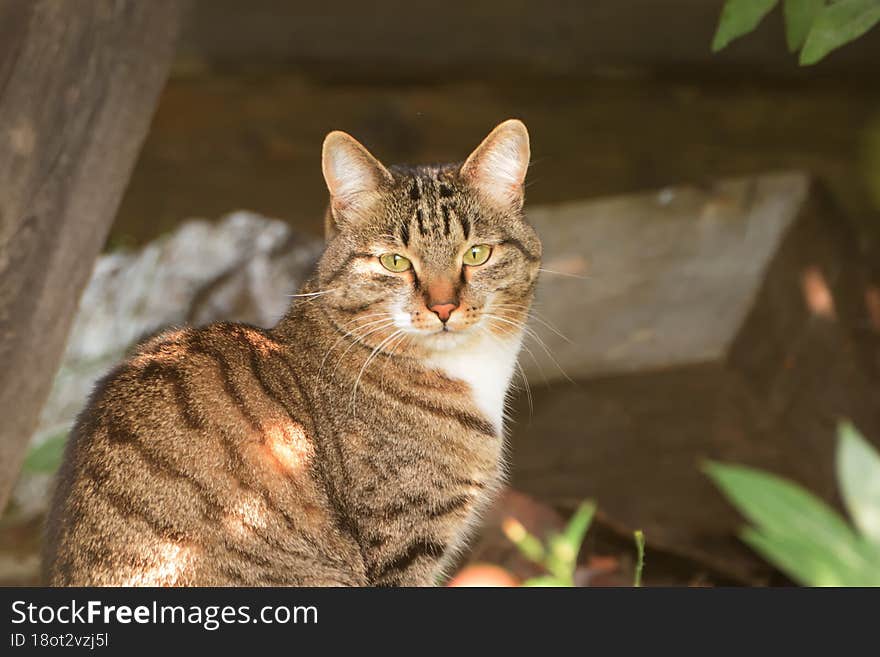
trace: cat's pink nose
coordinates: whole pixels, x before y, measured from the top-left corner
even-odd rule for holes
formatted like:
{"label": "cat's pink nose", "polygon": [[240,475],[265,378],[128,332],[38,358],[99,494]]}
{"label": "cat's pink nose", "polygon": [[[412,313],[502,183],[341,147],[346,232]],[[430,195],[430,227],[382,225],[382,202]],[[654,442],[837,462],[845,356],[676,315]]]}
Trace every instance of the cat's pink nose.
{"label": "cat's pink nose", "polygon": [[453,311],[458,308],[458,304],[454,303],[442,303],[440,304],[436,304],[429,307],[430,310],[435,313],[442,322],[447,322]]}

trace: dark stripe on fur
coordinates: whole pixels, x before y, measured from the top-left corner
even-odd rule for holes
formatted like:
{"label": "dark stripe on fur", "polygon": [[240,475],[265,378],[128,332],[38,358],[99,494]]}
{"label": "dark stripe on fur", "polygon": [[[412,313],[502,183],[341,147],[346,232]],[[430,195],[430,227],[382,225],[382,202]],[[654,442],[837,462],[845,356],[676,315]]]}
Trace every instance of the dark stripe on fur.
{"label": "dark stripe on fur", "polygon": [[141,504],[129,497],[119,490],[111,490],[106,473],[96,470],[94,463],[87,463],[83,473],[96,484],[93,490],[99,495],[124,518],[132,518],[142,520],[157,537],[174,542],[179,542],[188,538],[185,534],[163,518],[156,518],[149,515]]}
{"label": "dark stripe on fur", "polygon": [[523,255],[527,260],[531,262],[535,262],[540,260],[539,256],[531,252],[518,240],[514,238],[508,238],[501,243],[504,244],[508,244],[520,250]]}
{"label": "dark stripe on fur", "polygon": [[343,273],[348,269],[352,262],[362,259],[372,259],[374,255],[367,253],[352,253],[323,281],[324,285],[330,284],[338,278]]}
{"label": "dark stripe on fur", "polygon": [[469,219],[463,213],[455,212],[458,218],[462,228],[463,234],[465,239],[469,239],[470,234],[471,230],[471,224]]}
{"label": "dark stripe on fur", "polygon": [[191,352],[200,354],[214,361],[219,368],[225,394],[231,399],[247,421],[252,430],[259,433],[262,439],[264,439],[261,425],[258,419],[247,405],[244,398],[237,388],[235,382],[236,378],[228,361],[225,356],[204,343],[200,335],[196,334],[191,342]]}
{"label": "dark stripe on fur", "polygon": [[371,373],[365,372],[361,379],[361,385],[366,381],[389,394],[400,402],[419,407],[434,414],[453,419],[457,421],[465,427],[481,434],[492,437],[497,437],[497,432],[492,424],[480,417],[457,409],[451,409],[429,403],[401,388],[396,388],[392,391],[388,390],[389,378],[373,378]]}
{"label": "dark stripe on fur", "polygon": [[437,559],[442,556],[446,548],[444,544],[424,539],[418,539],[383,564],[378,564],[371,569],[371,579],[380,584],[387,577],[394,574],[403,573],[421,558]]}
{"label": "dark stripe on fur", "polygon": [[144,383],[154,380],[164,381],[170,384],[175,398],[175,404],[180,411],[186,425],[191,429],[201,429],[204,425],[202,418],[197,415],[193,409],[192,402],[186,391],[183,374],[176,368],[159,363],[151,360],[139,373],[139,380]]}
{"label": "dark stripe on fur", "polygon": [[432,519],[437,519],[445,515],[456,512],[466,506],[471,502],[471,496],[467,494],[461,494],[450,499],[432,508],[428,513],[428,517]]}

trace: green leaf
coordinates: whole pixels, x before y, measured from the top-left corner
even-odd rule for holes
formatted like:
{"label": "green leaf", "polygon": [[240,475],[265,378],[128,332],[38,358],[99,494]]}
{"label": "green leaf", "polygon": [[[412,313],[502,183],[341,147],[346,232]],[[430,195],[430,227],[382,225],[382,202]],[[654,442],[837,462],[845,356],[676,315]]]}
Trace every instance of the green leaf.
{"label": "green leaf", "polygon": [[522,587],[569,587],[572,585],[558,579],[557,577],[549,576],[541,576],[529,579],[522,583]]}
{"label": "green leaf", "polygon": [[61,463],[67,441],[67,431],[52,436],[41,444],[31,449],[26,457],[23,467],[23,471],[31,473],[53,473],[57,470]]}
{"label": "green leaf", "polygon": [[636,544],[637,558],[634,575],[633,587],[641,587],[642,577],[642,573],[644,566],[645,540],[644,533],[640,530],[636,530],[634,533],[634,539]]}
{"label": "green leaf", "polygon": [[573,554],[571,561],[575,561],[580,550],[581,545],[588,530],[596,510],[596,504],[591,501],[585,501],[580,505],[571,518],[562,535],[565,543]]}
{"label": "green leaf", "polygon": [[572,586],[574,571],[583,540],[590,525],[596,509],[595,503],[588,501],[581,504],[572,516],[568,524],[562,533],[550,536],[548,540],[549,550],[544,565],[552,575],[568,586]]}
{"label": "green leaf", "polygon": [[838,480],[845,504],[856,526],[865,538],[880,546],[880,455],[872,445],[868,443],[850,422],[842,422],[838,430],[839,439],[837,453]]}
{"label": "green leaf", "polygon": [[502,529],[508,538],[526,558],[541,565],[543,565],[546,556],[544,546],[538,538],[530,534],[520,522],[513,518],[507,518],[502,525]]}
{"label": "green leaf", "polygon": [[801,48],[816,17],[826,4],[825,0],[784,0],[784,10],[786,37],[788,47],[791,52],[795,52]]}
{"label": "green leaf", "polygon": [[[880,580],[880,564],[876,563],[872,564],[866,553],[864,559],[852,561],[840,557],[839,551],[826,549],[810,541],[769,530],[758,531],[747,527],[741,534],[742,539],[761,555],[800,584],[810,586],[856,586],[877,585]],[[857,544],[844,547],[843,552],[863,554],[863,550]]]}
{"label": "green leaf", "polygon": [[[737,508],[756,525],[760,535],[747,534],[749,540],[766,552],[768,557],[782,567],[786,548],[801,554],[823,554],[839,563],[835,574],[848,573],[848,581],[862,585],[876,580],[880,569],[880,549],[860,539],[841,517],[822,501],[799,486],[783,479],[748,467],[710,463],[704,469]],[[793,569],[792,562],[785,562],[788,573]],[[772,542],[762,541],[761,536],[773,538]],[[829,572],[823,565],[823,576]],[[813,562],[818,563],[818,557],[812,556]]]}
{"label": "green leaf", "polygon": [[712,45],[712,51],[717,52],[727,46],[731,41],[748,33],[755,29],[761,21],[777,4],[779,0],[727,0],[722,10]]}
{"label": "green leaf", "polygon": [[880,0],[840,0],[823,8],[819,13],[810,29],[800,56],[800,65],[814,65],[832,51],[862,35],[880,21]]}

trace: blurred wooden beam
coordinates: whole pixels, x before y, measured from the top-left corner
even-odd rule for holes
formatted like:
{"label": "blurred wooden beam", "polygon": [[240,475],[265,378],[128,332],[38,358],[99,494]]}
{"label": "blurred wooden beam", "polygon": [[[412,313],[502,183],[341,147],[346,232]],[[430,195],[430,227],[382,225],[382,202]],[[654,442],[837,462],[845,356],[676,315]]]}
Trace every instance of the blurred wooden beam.
{"label": "blurred wooden beam", "polygon": [[294,68],[313,74],[348,79],[438,81],[555,76],[578,77],[593,73],[621,74],[645,71],[672,74],[703,72],[711,76],[764,73],[793,78],[861,75],[868,85],[874,78],[880,50],[880,30],[874,30],[834,53],[818,67],[798,67],[797,58],[786,49],[781,9],[771,13],[752,34],[736,41],[719,54],[712,54],[710,44],[724,0],[642,0],[529,2],[525,0],[480,0],[443,4],[430,0],[336,0],[331,6],[276,0],[195,0],[194,19],[187,27],[180,46],[190,66],[202,63],[212,68],[265,72],[269,69]]}
{"label": "blurred wooden beam", "polygon": [[91,0],[85,3],[60,0],[5,0],[0,6],[0,262],[0,511],[4,508],[59,361],[78,300],[116,212],[168,72],[186,4],[185,0]]}

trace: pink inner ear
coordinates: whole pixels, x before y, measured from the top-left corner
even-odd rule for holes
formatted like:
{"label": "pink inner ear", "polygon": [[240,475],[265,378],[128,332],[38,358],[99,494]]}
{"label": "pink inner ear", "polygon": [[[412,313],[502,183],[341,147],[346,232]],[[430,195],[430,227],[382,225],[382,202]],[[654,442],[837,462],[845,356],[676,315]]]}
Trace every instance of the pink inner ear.
{"label": "pink inner ear", "polygon": [[527,171],[529,159],[529,149],[528,134],[520,121],[507,121],[496,128],[472,154],[463,167],[462,173],[467,177],[493,201],[500,204],[509,204],[518,202],[522,196],[522,187]]}
{"label": "pink inner ear", "polygon": [[365,191],[373,191],[377,186],[377,181],[370,165],[361,154],[356,151],[354,146],[349,144],[340,144],[328,153],[327,181],[331,194],[336,198],[344,199]]}
{"label": "pink inner ear", "polygon": [[486,194],[494,200],[501,203],[513,203],[520,197],[527,165],[522,161],[520,153],[513,144],[504,143],[492,147],[478,159],[472,175],[475,184]]}
{"label": "pink inner ear", "polygon": [[323,162],[324,176],[334,202],[342,200],[342,207],[354,205],[358,196],[376,192],[384,179],[390,178],[390,174],[375,157],[353,137],[341,132],[332,132],[324,142]]}

